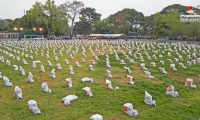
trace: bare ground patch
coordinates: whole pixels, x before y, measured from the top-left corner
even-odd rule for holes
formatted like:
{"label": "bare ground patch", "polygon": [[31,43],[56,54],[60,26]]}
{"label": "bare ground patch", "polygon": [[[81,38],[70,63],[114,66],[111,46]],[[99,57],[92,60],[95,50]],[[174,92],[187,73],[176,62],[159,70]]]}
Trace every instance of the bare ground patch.
{"label": "bare ground patch", "polygon": [[186,106],[188,107],[192,105],[192,102],[188,101],[190,102],[186,102],[189,100],[185,100],[181,98],[181,99],[178,98],[174,100],[176,103],[181,105]]}

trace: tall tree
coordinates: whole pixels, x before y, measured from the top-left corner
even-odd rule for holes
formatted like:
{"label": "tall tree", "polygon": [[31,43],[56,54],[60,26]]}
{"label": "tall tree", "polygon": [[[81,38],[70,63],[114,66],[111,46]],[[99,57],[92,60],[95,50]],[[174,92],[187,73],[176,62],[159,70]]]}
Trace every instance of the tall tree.
{"label": "tall tree", "polygon": [[0,31],[5,30],[6,30],[10,22],[12,22],[12,20],[8,19],[2,20],[4,19],[0,19]]}
{"label": "tall tree", "polygon": [[113,31],[117,32],[116,30],[117,27],[119,27],[122,29],[117,33],[127,33],[129,31],[133,31],[131,30],[138,31],[138,29],[140,29],[142,24],[144,20],[144,15],[140,12],[135,11],[137,10],[131,9],[126,9],[128,8],[124,9],[123,10],[116,13],[112,15],[111,14],[108,18],[107,17],[109,24],[113,30]]}
{"label": "tall tree", "polygon": [[170,32],[170,27],[168,26],[166,21],[165,16],[159,13],[157,13],[154,18],[155,23],[153,33],[156,37],[165,37],[169,36],[171,31]]}
{"label": "tall tree", "polygon": [[143,13],[139,12],[135,11],[137,10],[131,9],[127,9],[127,8],[121,11],[124,13],[127,13],[126,22],[129,23],[130,28],[130,32],[133,28],[137,33],[138,29],[140,29],[142,26],[143,21],[144,23],[144,17]]}
{"label": "tall tree", "polygon": [[96,9],[95,8],[87,7],[85,8],[83,8],[80,13],[82,17],[86,19],[90,24],[91,28],[90,26],[91,30],[90,31],[92,34],[93,24],[94,22],[100,20],[101,18],[101,14],[97,13],[96,14]]}
{"label": "tall tree", "polygon": [[63,4],[59,6],[59,7],[65,15],[67,20],[70,21],[71,21],[71,25],[69,33],[69,34],[71,37],[73,33],[74,23],[75,20],[79,14],[81,10],[84,6],[84,4],[80,1],[74,1],[72,2],[68,1]]}
{"label": "tall tree", "polygon": [[74,32],[77,34],[81,34],[88,35],[90,32],[91,27],[89,22],[84,18],[81,18],[79,22],[75,22],[74,28]]}
{"label": "tall tree", "polygon": [[94,33],[101,34],[103,34],[105,32],[109,32],[109,28],[108,24],[106,20],[98,20],[100,21],[95,21],[94,24]]}
{"label": "tall tree", "polygon": [[200,26],[200,23],[196,22],[191,22],[193,23],[190,23],[186,26],[185,33],[187,36],[192,38],[192,40],[195,40],[195,37],[197,39],[198,38],[199,40],[200,28],[199,30]]}
{"label": "tall tree", "polygon": [[[53,25],[53,20],[57,21],[55,20],[60,19],[59,17],[60,13],[58,12],[60,12],[58,8],[55,4],[55,1],[53,0],[47,0],[44,6],[44,12],[49,18],[49,28],[47,28],[48,30],[48,35],[53,33],[53,29],[52,31]],[[48,20],[45,20],[46,24]]]}
{"label": "tall tree", "polygon": [[166,23],[169,27],[171,32],[170,35],[173,36],[178,37],[176,36],[181,36],[182,37],[185,27],[185,23],[181,22],[180,21],[180,13],[176,12],[171,12],[167,14],[164,19],[165,19]]}
{"label": "tall tree", "polygon": [[42,29],[44,30],[42,31],[47,30],[48,36],[49,34],[49,17],[44,13],[45,9],[44,11],[44,5],[40,2],[35,2],[35,3],[31,9],[26,12],[26,21],[28,25],[27,28],[30,29],[37,27],[43,27],[47,29]]}

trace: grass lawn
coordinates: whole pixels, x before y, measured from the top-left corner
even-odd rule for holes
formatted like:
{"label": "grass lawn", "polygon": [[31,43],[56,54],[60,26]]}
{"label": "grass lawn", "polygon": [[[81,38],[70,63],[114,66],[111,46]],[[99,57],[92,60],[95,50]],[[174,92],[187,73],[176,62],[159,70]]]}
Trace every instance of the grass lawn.
{"label": "grass lawn", "polygon": [[[4,57],[5,62],[0,64],[0,70],[3,76],[7,76],[13,84],[13,87],[8,87],[4,86],[3,79],[0,83],[0,109],[0,120],[89,120],[93,114],[101,114],[105,120],[179,120],[197,120],[200,116],[200,84],[198,81],[198,76],[200,73],[200,64],[198,63],[195,65],[187,66],[187,61],[195,60],[198,58],[187,59],[187,54],[183,54],[178,47],[180,46],[181,50],[188,49],[188,45],[168,44],[148,43],[151,50],[145,45],[146,51],[153,60],[148,60],[141,43],[119,42],[121,50],[118,50],[117,44],[113,43],[101,43],[97,41],[92,42],[90,41],[67,41],[23,42],[1,42],[0,50],[1,48],[0,56]],[[153,79],[146,78],[144,72],[140,67],[140,59],[129,55],[129,50],[132,50],[132,54],[135,54],[137,50],[137,46],[145,61],[146,67],[155,78]],[[134,108],[140,113],[137,117],[132,117],[124,113],[123,106],[126,103],[132,103]],[[35,115],[29,111],[27,102],[32,99],[36,101],[42,113],[38,115]],[[38,64],[36,69],[32,69],[32,61],[29,57],[21,56],[22,51],[30,56],[33,56],[34,60],[40,60],[46,71],[45,73],[40,72],[40,64]],[[121,65],[119,60],[116,60],[114,54],[109,54],[109,51],[110,47],[118,52],[119,58],[125,61],[127,67],[130,67],[132,73],[126,73],[123,65]],[[167,59],[179,58],[174,49],[176,47],[179,54],[183,56],[183,61],[174,62],[178,71],[170,71],[170,64]],[[158,103],[156,107],[151,106],[144,103],[144,94],[145,90],[152,95],[153,99]],[[165,94],[167,88],[171,83],[180,96],[176,98],[166,95]],[[77,100],[71,102],[70,106],[65,106],[61,100],[68,95],[73,95],[73,94],[78,96]],[[90,44],[92,51],[100,58],[93,67],[96,71],[89,71],[88,66],[94,58],[89,50]],[[26,75],[22,76],[19,71],[14,71],[12,66],[6,66],[6,58],[10,61],[12,65],[15,64],[24,68]],[[14,86],[19,86],[23,92],[23,99],[17,100],[15,95],[13,94]],[[51,78],[50,73],[52,68],[56,68],[57,63],[61,63],[63,70],[56,70],[56,79]],[[189,87],[184,86],[186,78],[192,78],[197,88],[193,89]],[[82,88],[84,87],[91,87],[94,97],[85,96]],[[118,91],[106,89],[106,78],[112,82],[113,89],[117,86],[120,88]],[[49,87],[53,91],[50,93],[46,93],[41,89],[41,84],[46,81]],[[124,57],[121,51],[122,49],[132,59],[136,62],[133,64],[129,63],[129,60]],[[85,64],[81,62],[82,54],[82,46],[84,45],[86,52]],[[127,75],[133,76],[135,84],[133,85],[127,84]],[[66,84],[65,78],[72,78],[73,88],[69,88]],[[34,83],[28,83],[28,71],[33,74]],[[94,83],[80,81],[84,77],[89,77],[94,79]],[[108,54],[111,68],[107,68],[105,63],[106,59],[106,54]],[[105,75],[106,70],[110,70],[112,74],[113,78],[107,78]],[[71,76],[68,71],[70,65],[73,66],[75,74]],[[78,51],[73,60],[69,58],[72,51],[76,51],[78,48]],[[105,48],[105,55],[102,55],[95,50],[98,44],[100,52]],[[163,74],[159,71],[159,67],[163,67],[168,73],[167,75]],[[200,50],[199,46],[194,46],[197,51],[196,54],[199,59],[200,56]],[[151,57],[154,55],[153,50],[159,50],[156,60]],[[184,69],[179,68],[179,62],[181,62],[188,68]],[[54,49],[59,59],[55,62],[53,51]],[[13,59],[6,54],[6,51],[14,55],[15,59]],[[156,67],[154,68],[149,66],[151,62],[156,62]],[[29,64],[25,66],[22,62],[23,57]],[[171,56],[166,56],[169,51],[168,47],[172,49]],[[48,66],[47,60],[51,60],[53,67]],[[45,55],[48,50],[51,57],[47,59]],[[75,66],[76,61],[80,62],[81,68]],[[159,64],[160,60],[166,61],[164,65]],[[65,64],[65,59],[68,59],[70,64]],[[20,61],[15,60],[17,56],[20,56]],[[190,55],[192,55],[194,48],[191,48]],[[42,48],[44,51],[44,56],[41,56]],[[61,57],[59,53],[61,49],[63,55]],[[68,49],[70,50],[69,54],[65,54]],[[14,52],[14,48],[17,52],[19,49],[20,53]],[[34,54],[37,49],[38,54]],[[157,57],[162,54],[162,58]],[[12,51],[6,47],[12,48]],[[165,50],[165,53],[160,52]]]}

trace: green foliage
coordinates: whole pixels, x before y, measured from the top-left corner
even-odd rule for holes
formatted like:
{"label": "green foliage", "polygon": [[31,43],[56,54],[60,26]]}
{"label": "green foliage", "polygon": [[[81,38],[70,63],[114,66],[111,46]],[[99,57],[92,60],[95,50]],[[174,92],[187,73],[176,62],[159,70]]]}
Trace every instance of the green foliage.
{"label": "green foliage", "polygon": [[[143,21],[144,21],[144,15],[140,12],[135,11],[137,10],[131,9],[126,9],[128,8],[124,9],[123,10],[116,13],[112,15],[111,15],[107,18],[109,25],[110,31],[113,31],[115,33],[122,33],[126,34],[129,31],[138,31],[141,26]],[[140,25],[139,27],[137,26]],[[119,28],[121,29],[116,29]]]}
{"label": "green foliage", "polygon": [[13,21],[9,19],[6,19],[4,20],[0,19],[0,31],[6,31],[8,28],[9,23]]}
{"label": "green foliage", "polygon": [[75,19],[80,13],[80,12],[84,6],[84,4],[80,1],[73,0],[75,1],[72,2],[68,1],[63,4],[59,6],[59,8],[65,16],[68,21],[71,21],[71,26],[68,28],[70,29],[69,34],[71,36],[73,35],[74,23]]}
{"label": "green foliage", "polygon": [[85,8],[83,8],[80,12],[81,17],[85,19],[89,22],[91,30],[90,28],[90,32],[92,33],[93,25],[94,22],[100,20],[101,18],[101,14],[97,13],[96,14],[96,9],[95,8],[87,7]]}
{"label": "green foliage", "polygon": [[91,29],[91,25],[90,24],[85,18],[81,18],[80,21],[75,23],[74,30],[75,32],[73,33],[78,34],[85,35],[89,35]]}
{"label": "green foliage", "polygon": [[85,8],[83,8],[80,12],[80,16],[81,14],[82,18],[84,18],[91,24],[96,21],[100,20],[101,18],[101,14],[97,13],[96,14],[96,9],[95,8],[87,7]]}
{"label": "green foliage", "polygon": [[200,25],[200,23],[194,22],[190,23],[186,26],[185,34],[190,37],[194,40],[195,40],[195,36],[197,38],[199,38],[200,34],[200,29],[199,31]]}
{"label": "green foliage", "polygon": [[[43,28],[42,34],[48,35],[52,35],[53,31],[57,35],[68,35],[66,34],[73,35],[73,31],[76,34],[85,34],[98,33],[109,32],[122,34],[126,34],[129,32],[139,32],[143,34],[141,35],[147,36],[164,37],[175,38],[182,39],[183,36],[186,36],[188,40],[200,40],[199,33],[200,33],[198,28],[200,23],[188,23],[180,22],[180,14],[187,14],[187,6],[183,6],[178,4],[174,4],[166,7],[160,12],[157,13],[150,16],[146,16],[144,17],[143,13],[137,11],[133,9],[126,8],[111,15],[107,18],[103,20],[100,20],[101,14],[96,12],[96,8],[86,7],[84,9],[84,4],[80,1],[74,1],[72,2],[68,1],[63,4],[57,7],[54,0],[47,0],[44,5],[40,2],[35,2],[31,9],[26,12],[28,13],[21,18],[18,18],[14,20],[0,20],[0,30],[13,31],[13,27],[23,27],[25,31],[25,29],[39,28]],[[75,20],[80,14],[80,21],[74,24]],[[200,14],[200,10],[196,8],[193,9],[197,12],[196,13]],[[68,25],[69,21],[72,24]],[[89,27],[91,31],[88,31]],[[86,20],[84,22],[83,18]],[[89,22],[90,27],[88,25]]]}
{"label": "green foliage", "polygon": [[99,34],[103,34],[105,32],[109,32],[109,29],[108,24],[106,20],[98,20],[100,21],[95,21],[94,23],[94,27],[93,25],[94,29],[94,33]]}
{"label": "green foliage", "polygon": [[26,29],[24,32],[25,35],[33,35],[33,31],[30,29]]}

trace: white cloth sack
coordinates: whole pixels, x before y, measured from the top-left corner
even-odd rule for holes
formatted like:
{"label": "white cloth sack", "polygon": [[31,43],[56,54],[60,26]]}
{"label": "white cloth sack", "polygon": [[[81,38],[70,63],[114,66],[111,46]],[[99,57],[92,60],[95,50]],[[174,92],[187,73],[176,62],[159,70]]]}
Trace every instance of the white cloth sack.
{"label": "white cloth sack", "polygon": [[34,113],[35,114],[40,114],[41,112],[39,108],[37,106],[37,102],[34,100],[29,100],[28,103],[30,111]]}
{"label": "white cloth sack", "polygon": [[185,86],[188,86],[195,89],[196,87],[196,85],[193,85],[193,79],[189,78],[187,78],[185,84]]}
{"label": "white cloth sack", "polygon": [[13,85],[10,81],[6,76],[3,76],[4,85],[10,87],[14,86]]}
{"label": "white cloth sack", "polygon": [[30,72],[29,71],[28,80],[29,82],[33,83],[34,82],[32,73]]}
{"label": "white cloth sack", "polygon": [[42,65],[41,64],[40,70],[41,72],[45,72],[44,66]]}
{"label": "white cloth sack", "polygon": [[103,120],[103,117],[99,114],[95,114],[91,116],[90,119],[93,120]]}
{"label": "white cloth sack", "polygon": [[134,61],[135,60],[131,59],[130,58],[129,63],[134,63]]}
{"label": "white cloth sack", "polygon": [[72,75],[76,74],[73,72],[73,68],[70,64],[69,70],[69,74]]}
{"label": "white cloth sack", "polygon": [[36,63],[34,62],[32,62],[32,68],[37,68]]}
{"label": "white cloth sack", "polygon": [[15,86],[14,92],[15,96],[16,94],[17,100],[19,99],[22,99],[22,92],[21,88],[20,88],[17,86]]}
{"label": "white cloth sack", "polygon": [[25,76],[26,74],[25,75],[25,71],[20,65],[20,69],[21,75]]}
{"label": "white cloth sack", "polygon": [[138,116],[138,111],[134,109],[133,110],[133,105],[131,103],[127,103],[123,105],[124,111],[125,113],[131,116],[136,116],[134,117]]}
{"label": "white cloth sack", "polygon": [[152,67],[156,67],[156,63],[155,62],[151,62],[150,65]]}
{"label": "white cloth sack", "polygon": [[170,85],[167,89],[165,94],[168,95],[169,95],[173,97],[178,97],[179,96],[178,92],[174,92],[174,86]]}
{"label": "white cloth sack", "polygon": [[89,65],[88,67],[90,71],[95,71],[95,68],[94,70],[92,65]]}
{"label": "white cloth sack", "polygon": [[179,68],[186,68],[183,63],[179,63]]}
{"label": "white cloth sack", "polygon": [[166,72],[165,68],[159,67],[160,72],[164,74],[167,74],[167,70]]}
{"label": "white cloth sack", "polygon": [[129,73],[131,73],[131,71],[129,67],[124,67],[126,72]]}
{"label": "white cloth sack", "polygon": [[43,82],[41,86],[44,92],[50,93],[51,91],[51,89],[49,89],[48,84],[45,82]]}
{"label": "white cloth sack", "polygon": [[91,93],[91,88],[89,87],[84,87],[83,90],[85,95],[89,95],[87,96],[92,97],[93,95],[92,91]]}
{"label": "white cloth sack", "polygon": [[51,76],[52,78],[56,78],[55,71],[54,67],[51,72]]}
{"label": "white cloth sack", "polygon": [[106,87],[109,89],[113,89],[112,84],[110,80],[106,80]]}
{"label": "white cloth sack", "polygon": [[62,65],[61,67],[60,63],[57,63],[56,65],[58,70],[62,70]]}
{"label": "white cloth sack", "polygon": [[3,78],[1,71],[0,73],[0,78]]}
{"label": "white cloth sack", "polygon": [[79,96],[74,95],[69,95],[65,97],[62,99],[62,100],[66,106],[72,103],[70,102],[79,98],[77,97]]}
{"label": "white cloth sack", "polygon": [[76,67],[81,67],[81,64],[80,66],[79,62],[76,61],[76,63],[75,61]]}
{"label": "white cloth sack", "polygon": [[154,78],[149,71],[144,71],[144,73],[145,73],[147,78],[151,78],[152,80]]}
{"label": "white cloth sack", "polygon": [[174,71],[177,71],[176,67],[175,69],[175,64],[170,64],[170,69]]}
{"label": "white cloth sack", "polygon": [[14,69],[14,71],[18,71],[18,66],[16,65],[12,65]]}
{"label": "white cloth sack", "polygon": [[7,66],[11,66],[11,64],[9,60],[6,60],[6,64]]}
{"label": "white cloth sack", "polygon": [[145,63],[141,63],[141,65],[140,66],[142,70],[149,70],[145,67]]}
{"label": "white cloth sack", "polygon": [[120,64],[127,64],[123,61],[125,60],[120,60]]}
{"label": "white cloth sack", "polygon": [[51,62],[52,61],[48,61],[48,66],[52,67],[53,66]]}
{"label": "white cloth sack", "polygon": [[93,78],[84,77],[86,78],[82,78],[81,81],[84,82],[93,82]]}
{"label": "white cloth sack", "polygon": [[134,84],[133,79],[133,77],[129,75],[127,75],[127,83],[131,84],[132,86]]}
{"label": "white cloth sack", "polygon": [[70,78],[66,78],[66,82],[69,87],[69,88],[73,87],[71,77]]}
{"label": "white cloth sack", "polygon": [[163,62],[161,59],[160,64],[164,65],[164,60]]}
{"label": "white cloth sack", "polygon": [[111,72],[108,70],[106,70],[106,77],[112,78]]}
{"label": "white cloth sack", "polygon": [[114,91],[115,89],[115,91],[119,90],[119,87],[115,87]]}
{"label": "white cloth sack", "polygon": [[106,67],[108,68],[112,67],[111,66],[109,61],[106,61]]}
{"label": "white cloth sack", "polygon": [[145,94],[144,101],[145,103],[151,105],[156,106],[156,104],[155,100],[152,100],[152,96],[146,91],[145,90]]}

